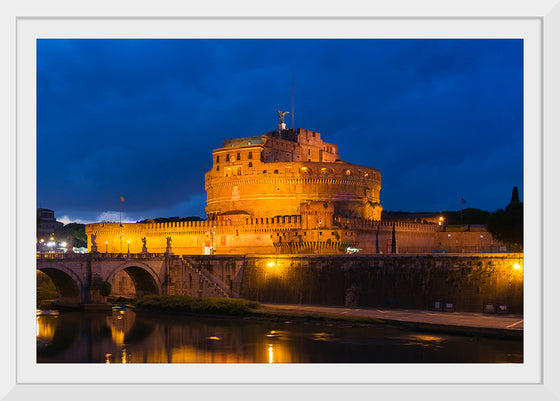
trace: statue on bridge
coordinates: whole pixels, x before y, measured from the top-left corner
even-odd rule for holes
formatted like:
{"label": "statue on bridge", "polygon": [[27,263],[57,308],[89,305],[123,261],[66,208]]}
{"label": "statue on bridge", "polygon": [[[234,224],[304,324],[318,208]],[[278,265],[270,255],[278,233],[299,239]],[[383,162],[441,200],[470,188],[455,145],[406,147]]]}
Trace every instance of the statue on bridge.
{"label": "statue on bridge", "polygon": [[142,249],[142,253],[146,253],[148,252],[146,243],[147,243],[146,237],[143,237],[142,240],[143,245]]}
{"label": "statue on bridge", "polygon": [[171,244],[172,240],[171,236],[168,236],[167,238],[166,236],[167,242],[166,254],[173,254],[171,247]]}
{"label": "statue on bridge", "polygon": [[97,248],[96,239],[96,234],[92,234],[90,235],[91,241],[91,252],[98,252]]}

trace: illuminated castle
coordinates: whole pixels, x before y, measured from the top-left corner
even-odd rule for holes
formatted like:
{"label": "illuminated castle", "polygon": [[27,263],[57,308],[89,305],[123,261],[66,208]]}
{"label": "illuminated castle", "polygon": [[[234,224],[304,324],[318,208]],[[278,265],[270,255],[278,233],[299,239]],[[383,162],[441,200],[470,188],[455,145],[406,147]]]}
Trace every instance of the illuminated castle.
{"label": "illuminated castle", "polygon": [[[322,141],[320,133],[302,129],[286,129],[282,118],[278,130],[255,136],[225,140],[222,147],[212,152],[213,166],[204,178],[207,195],[207,220],[160,223],[98,223],[87,225],[88,251],[119,253],[129,253],[220,254],[315,254],[319,253],[334,254],[360,249],[362,253],[386,253],[395,251],[416,253],[441,251],[442,241],[452,238],[441,234],[437,223],[390,221],[381,220],[382,207],[380,201],[381,176],[378,170],[341,161],[337,146]],[[394,229],[397,245],[392,247]]]}
{"label": "illuminated castle", "polygon": [[[269,132],[262,135],[228,140],[224,141],[222,148],[213,151],[213,167],[206,175],[207,206],[206,210],[209,220],[237,211],[242,215],[252,218],[301,215],[302,211],[317,202],[328,203],[336,216],[379,221],[382,208],[379,202],[380,182],[380,174],[378,170],[341,161],[336,146],[322,141],[319,133],[302,129],[289,129]],[[326,225],[326,221],[319,224]]]}

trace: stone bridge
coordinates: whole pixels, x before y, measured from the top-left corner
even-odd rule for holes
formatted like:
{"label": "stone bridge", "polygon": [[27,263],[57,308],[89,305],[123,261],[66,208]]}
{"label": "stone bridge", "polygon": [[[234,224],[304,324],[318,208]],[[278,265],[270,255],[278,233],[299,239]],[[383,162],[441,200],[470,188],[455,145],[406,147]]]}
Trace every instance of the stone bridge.
{"label": "stone bridge", "polygon": [[[104,303],[105,299],[100,294],[98,288],[101,283],[106,282],[111,283],[116,276],[123,271],[128,274],[133,284],[137,296],[152,294],[175,294],[178,284],[183,290],[179,292],[183,295],[225,297],[229,297],[231,293],[221,288],[209,275],[196,268],[185,257],[166,253],[144,253],[132,254],[91,252],[86,254],[52,253],[37,255],[37,269],[47,275],[53,282],[57,289],[60,302],[73,306]],[[190,285],[191,291],[183,284],[186,280]]]}

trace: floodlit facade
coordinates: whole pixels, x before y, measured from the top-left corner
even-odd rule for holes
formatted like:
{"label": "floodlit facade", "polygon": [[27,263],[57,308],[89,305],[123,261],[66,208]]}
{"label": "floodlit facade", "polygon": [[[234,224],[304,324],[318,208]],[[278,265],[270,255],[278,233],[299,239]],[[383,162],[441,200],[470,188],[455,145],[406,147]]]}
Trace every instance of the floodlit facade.
{"label": "floodlit facade", "polygon": [[[352,164],[341,160],[337,146],[323,141],[320,133],[304,129],[287,129],[281,123],[278,130],[248,137],[224,140],[223,146],[212,151],[213,167],[205,174],[205,188],[207,193],[206,220],[158,223],[96,223],[87,225],[88,251],[121,253],[230,254],[304,254],[374,253],[407,252],[412,253],[441,252],[444,244],[452,244],[441,235],[441,224],[427,220],[397,221],[381,220],[382,207],[380,202],[381,172],[375,168]],[[477,251],[494,244],[489,233],[484,240],[477,234]],[[393,248],[393,230],[396,244]]]}

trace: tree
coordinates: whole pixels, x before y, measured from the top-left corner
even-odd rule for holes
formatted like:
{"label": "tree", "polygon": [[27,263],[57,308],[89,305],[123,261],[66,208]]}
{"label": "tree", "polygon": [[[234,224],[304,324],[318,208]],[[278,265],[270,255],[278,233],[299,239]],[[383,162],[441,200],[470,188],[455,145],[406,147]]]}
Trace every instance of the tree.
{"label": "tree", "polygon": [[512,192],[512,196],[509,205],[504,209],[500,209],[490,214],[486,227],[493,237],[505,244],[509,251],[520,252],[523,250],[523,204],[519,199],[518,188],[514,187]]}
{"label": "tree", "polygon": [[72,237],[74,247],[87,247],[87,237],[85,233],[85,225],[77,223],[69,223],[55,231],[55,237],[62,241],[65,241],[67,237]]}

